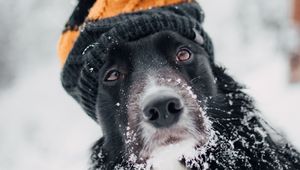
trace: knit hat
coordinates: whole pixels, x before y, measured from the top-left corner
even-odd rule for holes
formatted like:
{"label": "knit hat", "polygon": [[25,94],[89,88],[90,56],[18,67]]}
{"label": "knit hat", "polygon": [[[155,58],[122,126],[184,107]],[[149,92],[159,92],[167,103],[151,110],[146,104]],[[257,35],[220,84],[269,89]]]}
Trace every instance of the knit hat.
{"label": "knit hat", "polygon": [[174,31],[189,39],[194,40],[198,34],[202,36],[204,42],[202,45],[208,54],[211,62],[213,61],[213,47],[210,38],[203,30],[201,25],[204,19],[204,15],[202,10],[196,2],[192,0],[80,0],[72,15],[67,23],[60,39],[58,50],[61,63],[63,64],[63,68],[61,80],[64,88],[83,108],[89,116],[95,120],[97,119],[95,114],[98,82],[98,72],[104,63],[103,59],[108,55],[107,49],[122,42],[130,42],[161,31]]}

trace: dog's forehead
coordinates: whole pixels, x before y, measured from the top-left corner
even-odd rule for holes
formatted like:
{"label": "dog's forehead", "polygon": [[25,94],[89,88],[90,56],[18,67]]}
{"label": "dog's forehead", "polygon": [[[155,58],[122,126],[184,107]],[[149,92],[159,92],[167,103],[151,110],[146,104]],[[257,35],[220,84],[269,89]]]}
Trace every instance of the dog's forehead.
{"label": "dog's forehead", "polygon": [[[161,31],[141,38],[134,41],[129,42],[130,47],[131,46],[138,47],[146,47],[144,46],[151,47],[162,47],[176,43],[184,42],[188,39],[182,36],[178,33],[171,31]],[[136,49],[139,50],[139,48]]]}
{"label": "dog's forehead", "polygon": [[115,59],[125,62],[130,62],[127,64],[131,65],[134,70],[143,71],[151,69],[157,69],[167,64],[168,57],[174,55],[178,47],[182,46],[183,44],[187,44],[196,43],[191,40],[186,38],[178,33],[171,31],[161,31],[159,32],[145,36],[139,39],[127,42],[121,42],[109,48],[109,54],[106,60]]}
{"label": "dog's forehead", "polygon": [[149,35],[134,41],[129,42],[124,46],[130,54],[129,57],[130,57],[132,61],[139,61],[150,62],[147,60],[156,59],[165,59],[168,52],[170,52],[176,50],[176,48],[182,44],[191,43],[189,42],[191,41],[186,38],[175,32],[169,31],[163,31],[153,34]]}
{"label": "dog's forehead", "polygon": [[111,53],[130,53],[132,54],[139,53],[147,51],[152,51],[153,54],[156,50],[155,49],[159,50],[166,49],[166,51],[168,47],[172,47],[178,45],[178,44],[191,43],[191,40],[188,39],[178,33],[171,31],[162,31],[152,34],[148,35],[138,39],[127,42],[119,42],[119,43],[109,47],[110,54]]}

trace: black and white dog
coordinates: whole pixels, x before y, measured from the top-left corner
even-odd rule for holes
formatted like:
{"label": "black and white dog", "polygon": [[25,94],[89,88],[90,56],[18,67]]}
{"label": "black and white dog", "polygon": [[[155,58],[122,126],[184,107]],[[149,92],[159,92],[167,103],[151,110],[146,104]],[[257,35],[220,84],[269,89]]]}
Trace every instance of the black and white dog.
{"label": "black and white dog", "polygon": [[270,128],[260,117],[250,97],[242,91],[243,87],[227,74],[224,69],[209,61],[206,52],[201,46],[203,40],[199,34],[194,42],[172,31],[162,31],[131,42],[121,43],[109,50],[109,56],[99,73],[99,81],[97,99],[97,115],[103,130],[103,137],[94,145],[92,156],[92,169],[144,169],[165,170],[170,169],[174,170],[183,169],[252,169],[259,170],[300,169],[300,154],[289,144],[283,139],[278,140],[279,135]]}
{"label": "black and white dog", "polygon": [[[195,0],[176,0],[176,4],[152,8],[149,4],[162,4],[168,0],[155,1],[149,0],[80,0],[66,26],[61,38],[60,50],[64,65],[62,73],[62,83],[65,89],[102,128],[104,136],[92,147],[91,170],[133,170],[137,169],[158,170],[186,170],[190,169],[201,170],[209,169],[216,170],[246,170],[300,170],[300,154],[262,119],[255,107],[251,98],[243,92],[243,87],[227,74],[224,69],[214,63],[213,47],[209,37],[203,29],[204,13]],[[111,3],[122,12],[107,18],[102,17],[105,11],[112,15],[114,7],[108,8]],[[144,10],[139,10],[143,3],[148,4]],[[121,3],[125,4],[125,8],[121,10]]]}

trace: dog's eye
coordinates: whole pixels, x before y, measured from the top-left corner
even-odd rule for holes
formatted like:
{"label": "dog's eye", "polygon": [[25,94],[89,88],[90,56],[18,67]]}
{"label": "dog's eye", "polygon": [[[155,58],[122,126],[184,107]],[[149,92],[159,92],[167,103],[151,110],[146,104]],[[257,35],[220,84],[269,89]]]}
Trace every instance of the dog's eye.
{"label": "dog's eye", "polygon": [[121,73],[117,70],[112,70],[110,71],[106,74],[106,75],[104,80],[108,82],[119,80],[121,76]]}
{"label": "dog's eye", "polygon": [[181,49],[177,52],[176,56],[176,60],[180,62],[189,61],[187,60],[191,59],[191,52],[187,49]]}

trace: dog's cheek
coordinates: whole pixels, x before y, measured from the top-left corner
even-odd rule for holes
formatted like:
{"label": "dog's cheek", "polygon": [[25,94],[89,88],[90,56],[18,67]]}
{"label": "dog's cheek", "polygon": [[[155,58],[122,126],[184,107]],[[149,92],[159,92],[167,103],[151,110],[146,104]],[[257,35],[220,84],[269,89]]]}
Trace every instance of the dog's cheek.
{"label": "dog's cheek", "polygon": [[121,118],[122,113],[121,111],[121,107],[117,106],[115,102],[111,96],[106,95],[102,94],[99,98],[97,102],[97,111],[98,121],[102,129],[103,135],[105,138],[104,148],[108,151],[108,155],[112,157],[120,156],[121,152],[125,151],[124,150],[124,136],[123,138],[124,130],[123,132],[124,127],[120,126],[125,123],[120,122],[124,119]]}
{"label": "dog's cheek", "polygon": [[[104,131],[104,134],[106,129],[109,129],[109,126],[115,126],[117,120],[116,117],[116,106],[112,103],[115,103],[111,100],[110,100],[106,97],[102,95],[101,99],[97,101],[97,111],[96,109],[98,123],[101,125]],[[103,99],[106,98],[105,100]]]}
{"label": "dog's cheek", "polygon": [[196,94],[200,97],[209,97],[214,96],[217,92],[217,88],[214,80],[214,76],[210,67],[208,63],[203,61],[195,63],[191,66],[187,69],[189,74],[190,79],[190,83],[194,88]]}
{"label": "dog's cheek", "polygon": [[120,101],[119,100],[119,92],[115,89],[119,89],[119,87],[114,86],[108,87],[110,86],[105,86],[100,84],[98,91],[96,105],[96,111],[98,123],[101,125],[104,135],[108,131],[113,131],[111,130],[115,128],[114,133],[118,133],[117,132],[119,121],[120,114],[119,112],[121,105]]}
{"label": "dog's cheek", "polygon": [[129,92],[129,88],[130,86],[129,81],[125,81],[119,88],[118,97],[119,98],[115,99],[117,101],[115,105],[116,106],[116,110],[118,114],[119,123],[119,127],[124,131],[128,121],[128,108]]}

